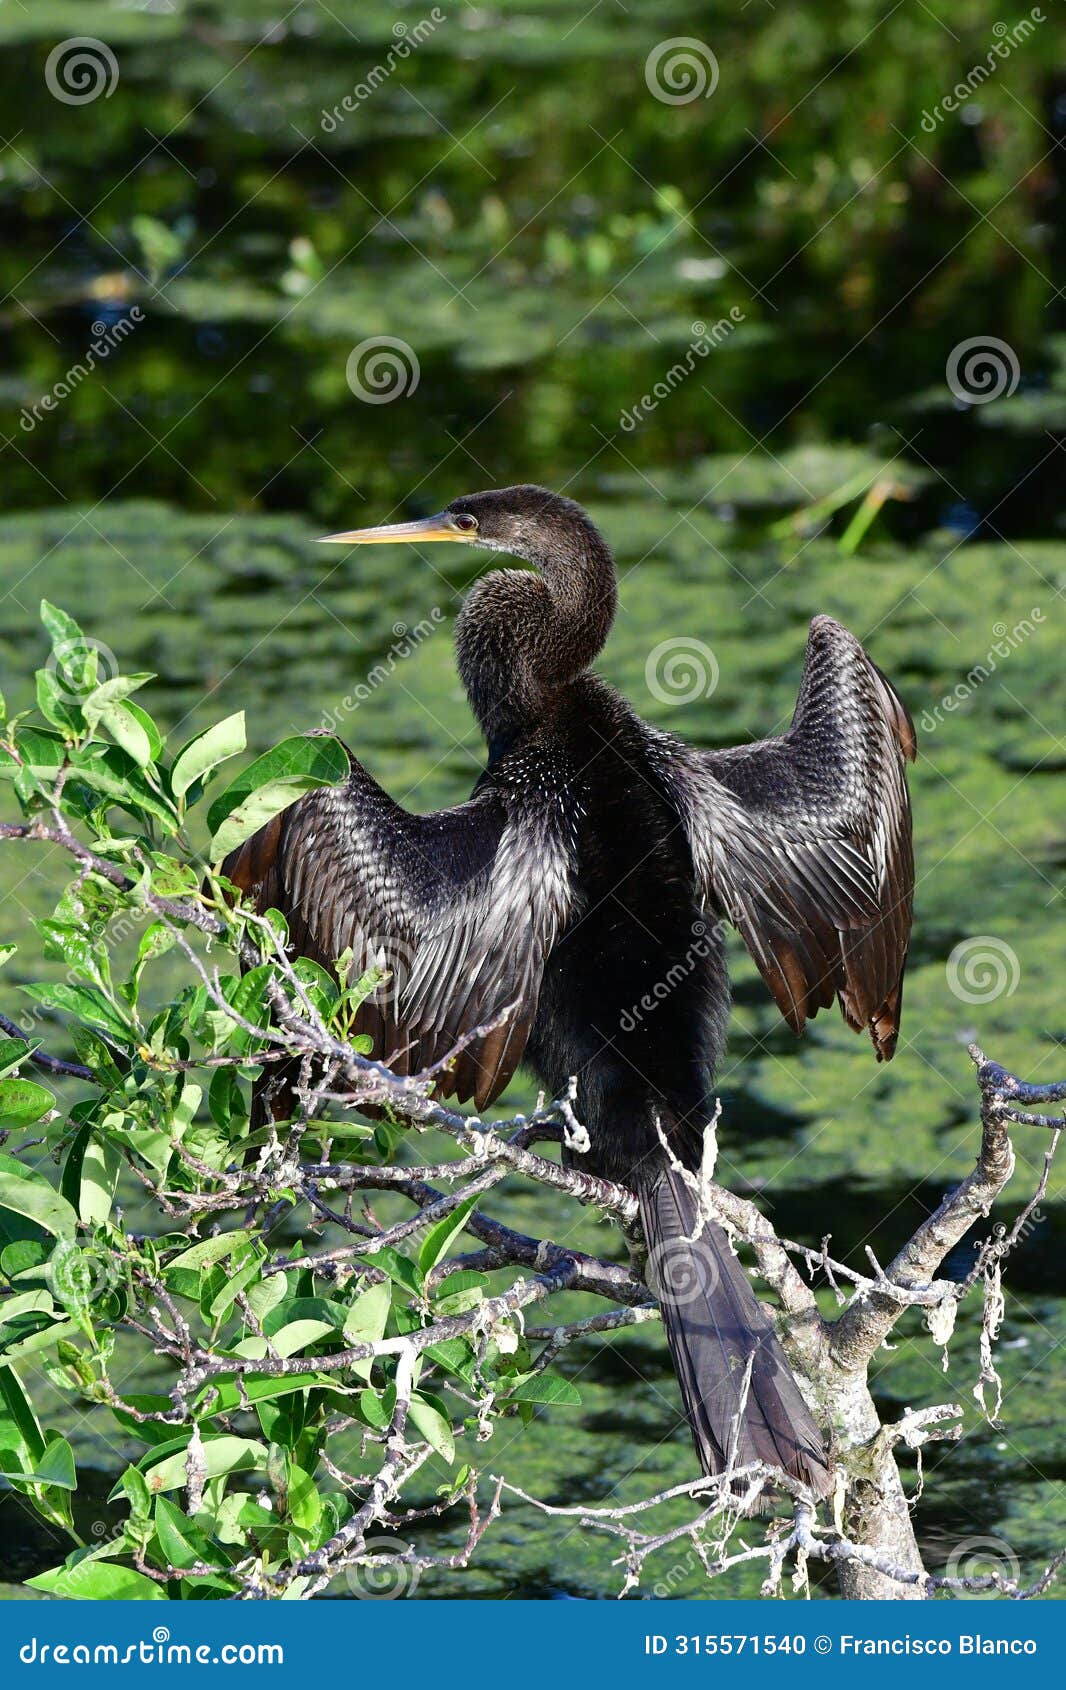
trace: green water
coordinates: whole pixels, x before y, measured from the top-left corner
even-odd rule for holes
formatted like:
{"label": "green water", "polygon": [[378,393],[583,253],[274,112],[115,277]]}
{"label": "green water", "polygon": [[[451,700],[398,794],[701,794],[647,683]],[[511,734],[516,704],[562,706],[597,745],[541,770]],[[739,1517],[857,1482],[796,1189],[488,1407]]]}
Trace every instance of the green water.
{"label": "green water", "polygon": [[[600,668],[652,719],[703,744],[733,744],[788,720],[810,614],[826,610],[863,637],[918,719],[916,923],[900,1052],[890,1068],[824,1014],[797,1046],[738,949],[733,1034],[723,1076],[723,1175],[759,1182],[781,1228],[864,1264],[865,1244],[883,1261],[970,1162],[976,1138],[968,1037],[1031,1081],[1066,1074],[1062,1001],[1063,439],[1066,434],[1066,342],[1061,309],[1065,103],[1055,11],[954,116],[925,129],[921,119],[989,49],[998,14],[977,3],[747,8],[549,0],[441,6],[444,20],[331,130],[321,122],[431,9],[337,0],[329,4],[0,4],[5,148],[0,154],[3,512],[0,522],[0,676],[16,699],[44,642],[34,629],[42,595],[65,606],[129,668],[155,670],[154,712],[183,738],[200,725],[245,707],[256,747],[328,718],[398,798],[422,810],[466,796],[481,748],[454,673],[449,629],[477,555],[325,552],[312,541],[328,528],[431,510],[463,490],[535,478],[583,500],[617,549],[623,607]],[[969,1396],[977,1365],[973,1318],[961,1320],[949,1377],[915,1315],[876,1368],[885,1410],[956,1398],[966,1405],[965,1438],[930,1455],[916,1522],[933,1567],[968,1537],[997,1536],[1032,1570],[1061,1540],[1062,1206],[1051,1199],[1013,1261],[999,1358],[1006,1385],[1003,1428],[987,1428]],[[549,1502],[631,1500],[691,1475],[692,1459],[656,1327],[568,1354],[584,1407],[545,1414],[505,1452],[507,1424],[478,1459]],[[622,1581],[608,1541],[510,1502],[461,1581],[426,1577],[422,1595],[611,1595]],[[28,919],[46,911],[57,865],[8,846],[0,858],[4,934],[25,947],[4,975],[7,1008],[21,978],[41,976]],[[672,107],[650,95],[644,61],[658,42],[683,34],[710,44],[720,76],[712,97]],[[977,335],[1004,340],[1018,361],[1018,388],[989,404],[959,405],[944,378],[953,347]],[[46,92],[46,62],[58,41],[89,33],[108,44],[119,71],[112,94],[71,106]],[[719,668],[714,695],[670,707],[649,691],[645,665],[658,642],[683,634],[707,643]],[[896,490],[853,555],[839,546],[855,503],[823,524],[776,525],[862,472],[884,472]],[[379,334],[404,341],[419,380],[388,404],[360,401],[345,378],[352,347]],[[525,1229],[612,1248],[607,1230],[537,1194],[508,1188],[501,1207]],[[91,1413],[67,1427],[89,1480],[84,1525],[108,1521],[104,1498],[121,1457]],[[947,957],[981,934],[1007,959],[1003,991],[968,1003],[948,989]],[[12,1584],[63,1553],[7,1501],[0,1570]],[[32,408],[134,306],[143,320],[38,423]],[[731,325],[634,428],[622,422],[707,329]],[[1031,1191],[1044,1140],[1021,1135],[1004,1217]],[[682,1557],[652,1567],[645,1590],[696,1595],[701,1580]],[[978,686],[964,682],[1006,631],[1009,651]]]}

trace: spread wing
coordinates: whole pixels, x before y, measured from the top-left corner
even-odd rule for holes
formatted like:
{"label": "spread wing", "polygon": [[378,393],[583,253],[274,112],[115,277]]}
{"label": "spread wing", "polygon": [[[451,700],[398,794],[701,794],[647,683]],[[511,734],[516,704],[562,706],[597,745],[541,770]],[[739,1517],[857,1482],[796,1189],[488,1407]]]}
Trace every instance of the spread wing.
{"label": "spread wing", "polygon": [[351,979],[374,964],[388,971],[383,984],[360,1008],[356,1031],[371,1034],[374,1054],[401,1074],[421,1072],[467,1040],[455,1060],[439,1077],[438,1090],[483,1108],[506,1087],[522,1055],[535,1014],[544,962],[567,919],[571,900],[570,831],[560,801],[543,797],[532,802],[487,785],[465,804],[425,816],[413,815],[394,802],[353,757],[351,777],[344,785],[314,792],[286,810],[228,858],[222,871],[263,910],[277,907],[288,919],[291,950],[331,968],[350,946],[353,956]]}
{"label": "spread wing", "polygon": [[789,1025],[798,1033],[809,1017],[838,998],[846,1023],[857,1031],[868,1027],[879,1059],[891,1059],[898,1037],[904,968],[911,923],[913,875],[910,810],[903,761],[915,757],[914,724],[892,687],[848,630],[822,615],[811,622],[801,687],[791,726],[783,736],[724,751],[672,750],[663,772],[685,825],[703,895],[736,925]]}

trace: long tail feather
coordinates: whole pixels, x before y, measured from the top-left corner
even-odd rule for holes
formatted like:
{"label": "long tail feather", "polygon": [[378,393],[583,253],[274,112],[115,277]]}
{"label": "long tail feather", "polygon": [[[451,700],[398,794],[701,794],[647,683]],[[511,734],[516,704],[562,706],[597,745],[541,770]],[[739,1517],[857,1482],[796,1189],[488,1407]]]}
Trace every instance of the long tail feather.
{"label": "long tail feather", "polygon": [[705,1220],[699,1232],[696,1198],[678,1171],[668,1167],[641,1194],[641,1214],[649,1252],[649,1278],[659,1297],[665,1328],[695,1446],[704,1472],[710,1475],[757,1461],[781,1469],[821,1496],[828,1492],[830,1477],[822,1437],[803,1398],[767,1314],[757,1302],[745,1272],[721,1228]]}

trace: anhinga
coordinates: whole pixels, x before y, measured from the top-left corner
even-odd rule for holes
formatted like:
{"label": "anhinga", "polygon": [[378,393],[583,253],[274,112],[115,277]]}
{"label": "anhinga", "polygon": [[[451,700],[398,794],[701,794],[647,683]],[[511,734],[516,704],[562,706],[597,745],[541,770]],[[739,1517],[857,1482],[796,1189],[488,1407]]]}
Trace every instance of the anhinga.
{"label": "anhinga", "polygon": [[[688,1419],[705,1472],[760,1459],[824,1493],[828,1482],[824,1443],[739,1261],[718,1226],[704,1222],[680,1167],[698,1171],[730,1001],[717,914],[736,925],[792,1030],[837,998],[849,1027],[869,1030],[879,1060],[894,1054],[911,914],[913,869],[904,759],[914,757],[914,727],[893,688],[850,633],[826,615],[812,620],[796,712],[785,734],[724,751],[699,750],[641,720],[622,696],[588,669],[607,639],[616,608],[615,565],[605,541],[579,505],[534,485],[461,496],[435,517],[329,536],[340,544],[453,541],[511,555],[534,567],[487,573],[471,587],[455,627],[459,674],[488,746],[487,766],[466,803],[425,816],[394,803],[354,757],[348,783],[303,797],[232,855],[224,872],[263,907],[285,912],[292,949],[329,967],[351,946],[356,961],[396,960],[395,988],[364,1005],[362,1025],[399,1073],[419,1073],[479,1028],[441,1077],[438,1090],[483,1109],[502,1092],[522,1059],[555,1097],[577,1076],[576,1112],[592,1143],[581,1165],[636,1191],[651,1261],[666,1284],[662,1313]],[[697,1287],[673,1298],[668,1286],[688,1262]],[[269,1105],[278,1119],[291,1113],[291,1095]]]}

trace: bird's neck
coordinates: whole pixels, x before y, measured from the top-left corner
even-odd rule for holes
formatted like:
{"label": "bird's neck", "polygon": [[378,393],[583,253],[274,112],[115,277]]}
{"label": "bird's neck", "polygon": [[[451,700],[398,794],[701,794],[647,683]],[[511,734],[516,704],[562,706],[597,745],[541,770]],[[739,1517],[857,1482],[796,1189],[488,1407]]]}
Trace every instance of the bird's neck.
{"label": "bird's neck", "polygon": [[605,643],[617,604],[616,570],[609,548],[590,523],[556,546],[525,549],[524,558],[535,570],[497,570],[479,580],[468,595],[457,624],[456,639],[459,672],[472,708],[486,737],[491,764],[533,728],[544,715],[558,691],[587,670]]}

